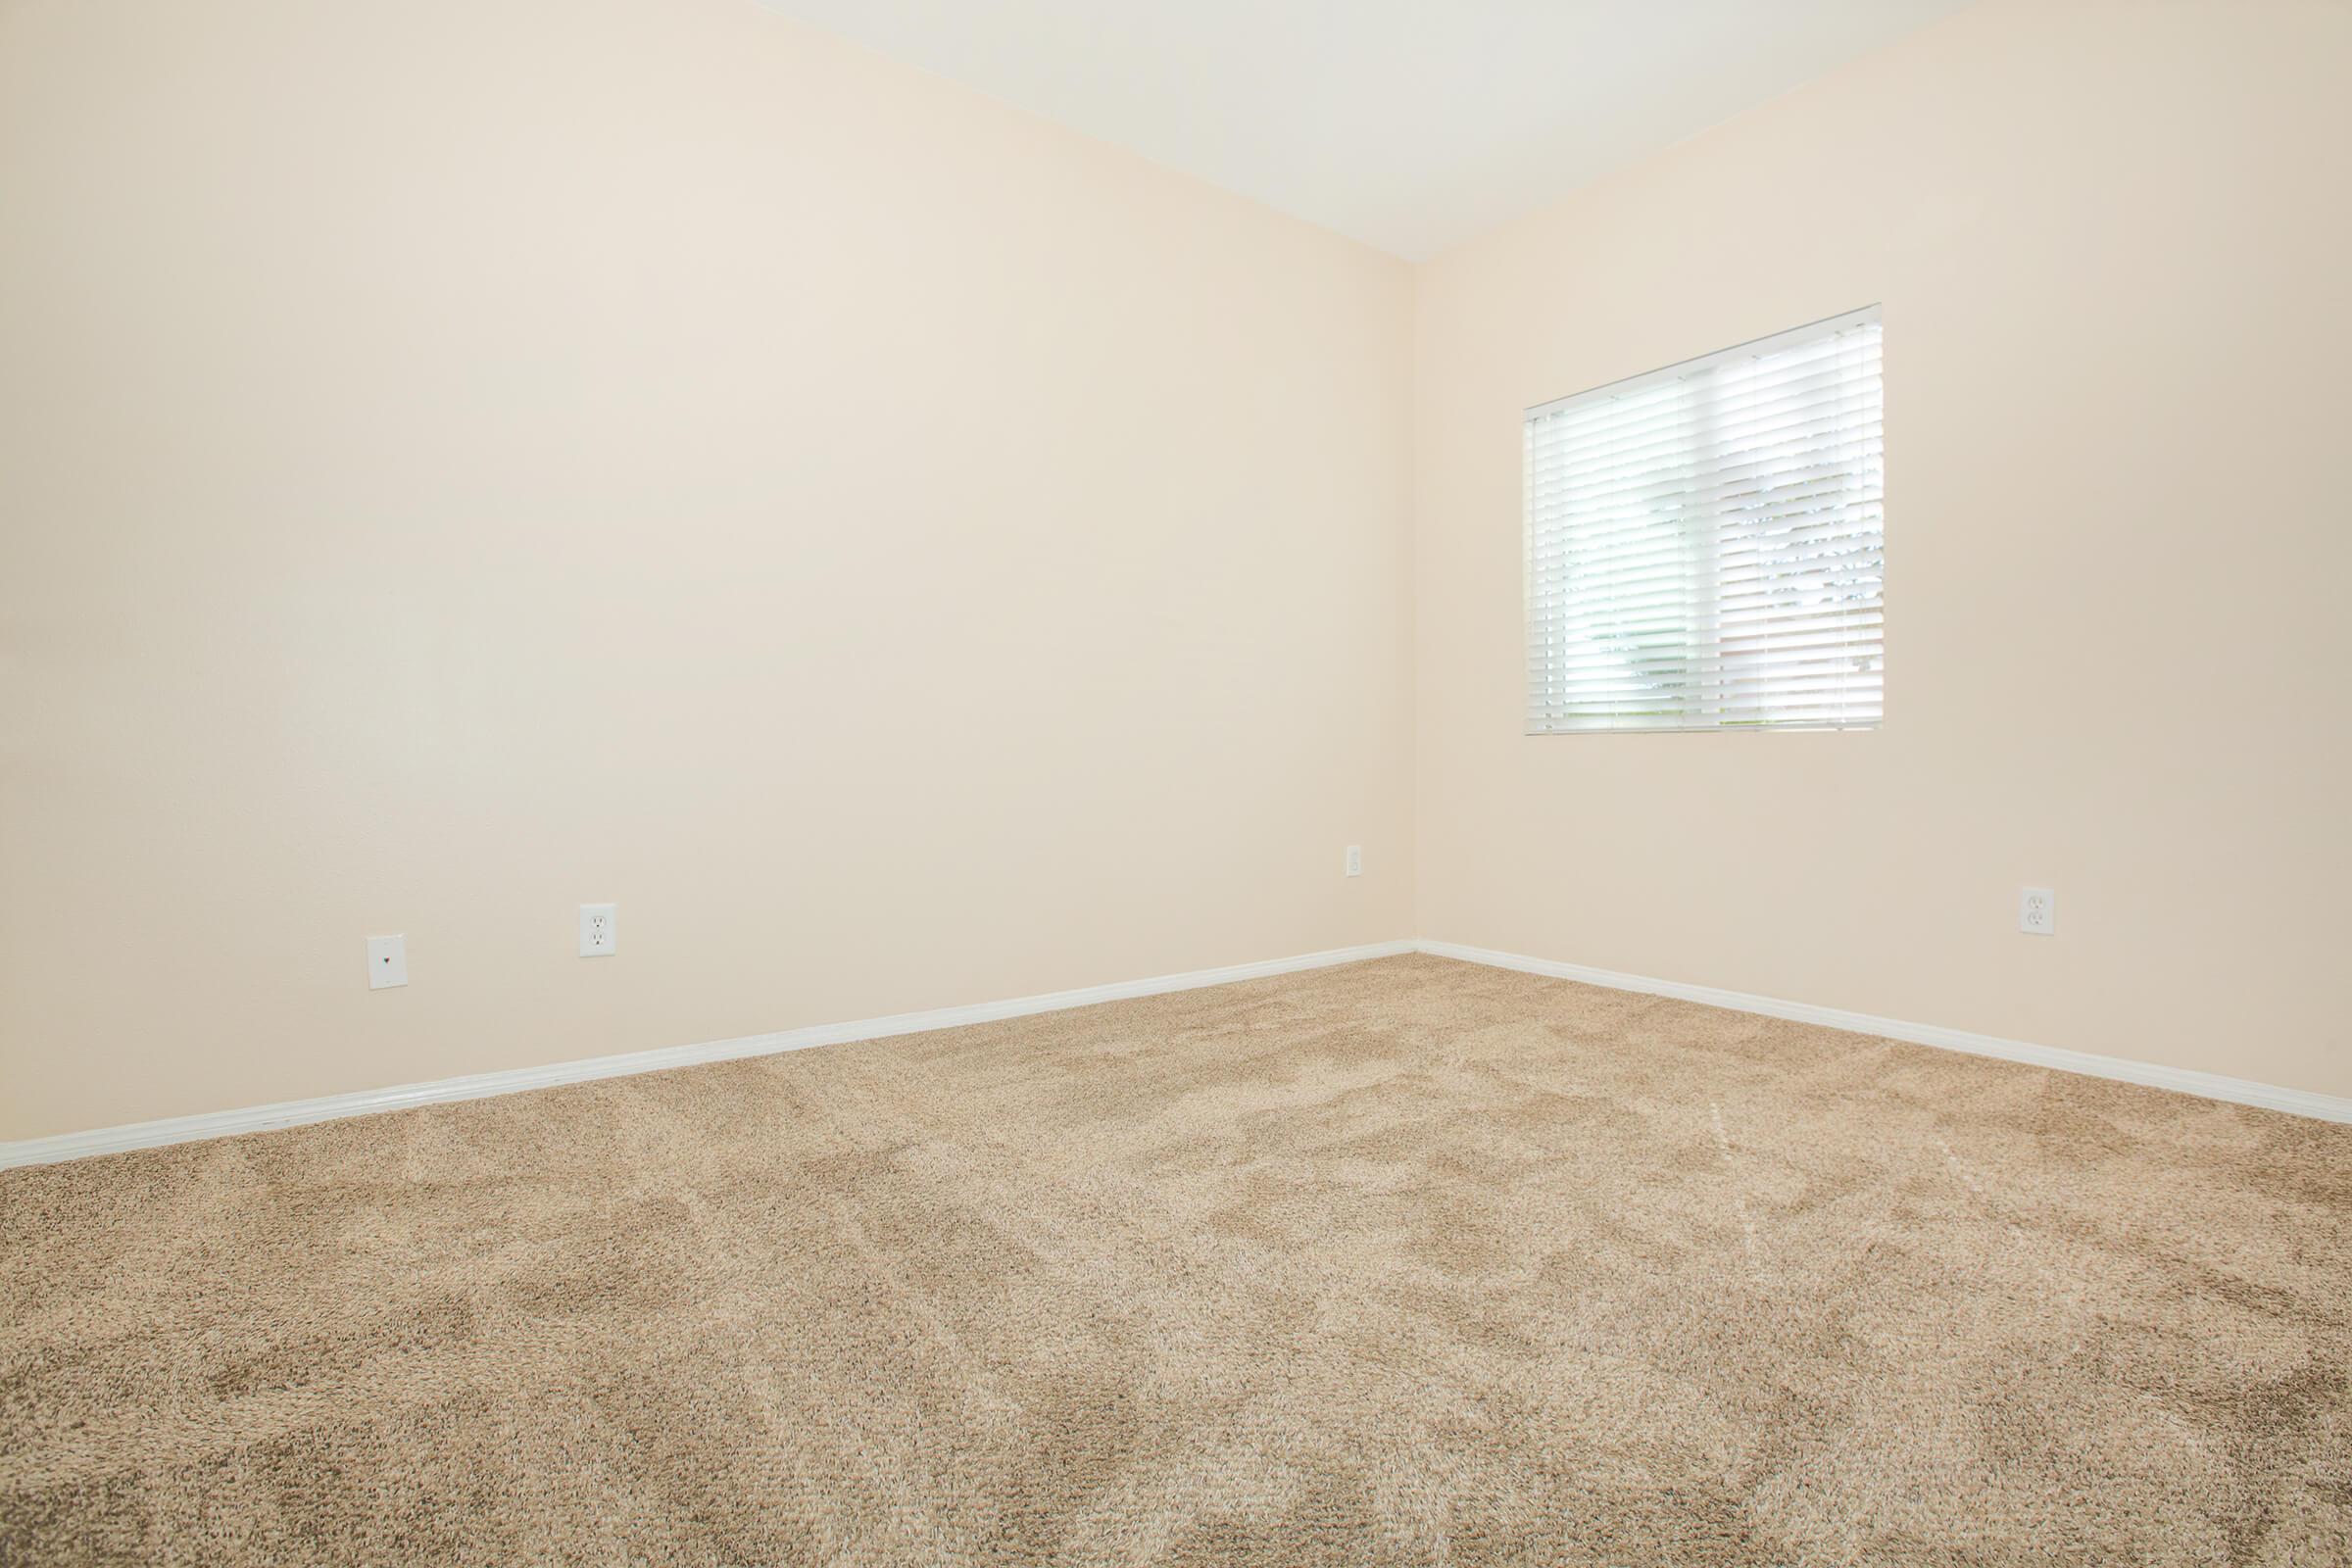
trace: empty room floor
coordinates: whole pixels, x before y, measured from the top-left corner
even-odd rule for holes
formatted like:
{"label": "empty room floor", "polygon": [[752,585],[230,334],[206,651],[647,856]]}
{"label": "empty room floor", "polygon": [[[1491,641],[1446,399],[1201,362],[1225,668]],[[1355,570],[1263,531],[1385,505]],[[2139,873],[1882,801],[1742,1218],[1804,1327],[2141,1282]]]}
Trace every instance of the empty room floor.
{"label": "empty room floor", "polygon": [[1422,956],[1038,1016],[0,1174],[0,1562],[746,1564],[2341,1562],[2352,1525],[2352,1128]]}

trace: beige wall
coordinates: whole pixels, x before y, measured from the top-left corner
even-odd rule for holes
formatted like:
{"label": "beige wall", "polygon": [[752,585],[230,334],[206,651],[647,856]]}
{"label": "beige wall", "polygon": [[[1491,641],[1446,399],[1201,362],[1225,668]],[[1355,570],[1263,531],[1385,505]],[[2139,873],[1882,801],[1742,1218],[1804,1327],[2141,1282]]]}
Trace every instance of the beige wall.
{"label": "beige wall", "polygon": [[[1410,935],[1409,271],[1403,265],[801,29],[744,0],[0,1],[0,1140],[1104,982]],[[575,956],[575,906],[610,898],[622,911],[615,958]],[[363,938],[407,933],[412,985],[366,991]],[[1346,844],[1365,846],[1364,877],[1340,875]]]}
{"label": "beige wall", "polygon": [[[2352,1054],[2332,994],[2347,946],[2352,525],[2341,503],[2352,243],[2352,13],[2339,4],[1986,4],[1412,273],[1401,265],[807,32],[742,0],[430,0],[403,5],[0,3],[0,1140],[981,1000],[1417,934],[2345,1095]],[[1522,736],[1518,413],[1523,406],[1876,300],[1886,307],[1889,448],[1889,720],[1870,735]],[[407,932],[414,984],[366,992],[362,938]],[[573,956],[575,905],[621,904],[620,956]],[[2016,888],[2059,889],[2058,938],[2014,933]]]}
{"label": "beige wall", "polygon": [[[2349,825],[2352,532],[2343,480],[2352,443],[2352,9],[2338,3],[2087,4],[1991,1],[1425,268],[1419,277],[1416,484],[1418,935],[2346,1095],[2352,1057],[2340,986],[2352,941]],[[1884,303],[1887,421],[1887,721],[1876,734],[1522,736],[1520,408],[1874,301]],[[2026,883],[2057,888],[2059,935],[2018,935],[2014,901]]]}

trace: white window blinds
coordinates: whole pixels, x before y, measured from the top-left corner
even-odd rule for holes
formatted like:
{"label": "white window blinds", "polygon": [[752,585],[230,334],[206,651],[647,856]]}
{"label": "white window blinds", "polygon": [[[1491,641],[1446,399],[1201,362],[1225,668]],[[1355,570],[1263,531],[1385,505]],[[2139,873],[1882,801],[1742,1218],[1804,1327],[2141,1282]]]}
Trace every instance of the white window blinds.
{"label": "white window blinds", "polygon": [[1883,717],[1883,436],[1880,317],[1874,308],[1533,409],[1524,416],[1530,732],[1873,726]]}

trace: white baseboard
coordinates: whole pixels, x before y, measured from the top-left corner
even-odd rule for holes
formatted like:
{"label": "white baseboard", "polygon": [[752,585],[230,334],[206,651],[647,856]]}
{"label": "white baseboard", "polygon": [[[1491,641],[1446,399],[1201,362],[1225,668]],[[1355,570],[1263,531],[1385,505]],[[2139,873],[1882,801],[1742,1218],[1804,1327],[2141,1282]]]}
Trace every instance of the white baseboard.
{"label": "white baseboard", "polygon": [[0,1169],[226,1136],[734,1058],[935,1030],[1348,963],[1411,952],[1782,1018],[2256,1106],[2337,1123],[2352,1123],[2352,1100],[1817,1005],[1436,941],[1394,941],[995,1002],[820,1025],[710,1043],[674,1047],[0,1144]]}
{"label": "white baseboard", "polygon": [[1621,990],[1653,995],[2014,1061],[2051,1069],[2132,1083],[2338,1123],[2352,1123],[2352,1100],[2279,1087],[2220,1075],[2068,1050],[1693,984],[1652,978],[1444,942],[1422,940],[1417,950],[1429,955]]}
{"label": "white baseboard", "polygon": [[1400,940],[1002,1001],[807,1027],[705,1044],[681,1046],[141,1123],[0,1144],[0,1169],[226,1136],[801,1049],[938,1030],[1109,1002],[1254,979],[1414,952],[1415,942]]}

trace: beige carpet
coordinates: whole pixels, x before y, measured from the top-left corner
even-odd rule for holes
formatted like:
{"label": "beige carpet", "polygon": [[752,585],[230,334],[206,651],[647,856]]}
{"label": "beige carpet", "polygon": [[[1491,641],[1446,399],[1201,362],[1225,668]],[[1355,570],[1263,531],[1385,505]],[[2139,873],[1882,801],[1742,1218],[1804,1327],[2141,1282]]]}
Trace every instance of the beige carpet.
{"label": "beige carpet", "polygon": [[4,1174],[0,1190],[0,1564],[2341,1564],[2352,1560],[2352,1130],[1753,1017],[1415,956],[1034,1018]]}

